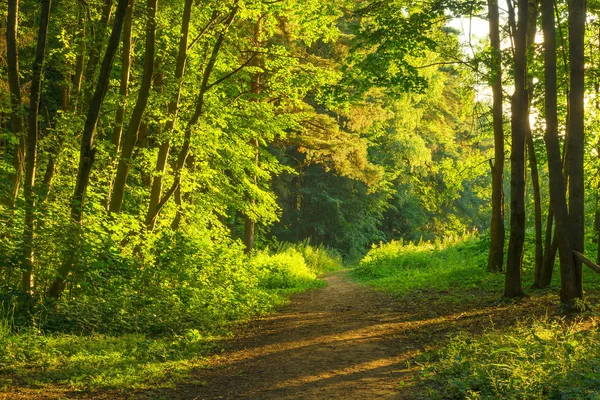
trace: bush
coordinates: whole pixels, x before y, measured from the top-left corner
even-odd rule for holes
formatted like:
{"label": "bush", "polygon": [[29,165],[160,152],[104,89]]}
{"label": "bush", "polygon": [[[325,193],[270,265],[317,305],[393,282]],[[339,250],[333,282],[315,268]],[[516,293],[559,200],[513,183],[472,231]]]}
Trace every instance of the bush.
{"label": "bush", "polygon": [[293,248],[290,248],[281,253],[272,254],[268,251],[259,252],[251,261],[252,266],[256,269],[260,287],[266,289],[288,289],[296,287],[305,287],[310,286],[316,279],[316,273],[307,266],[306,261],[302,254]]}

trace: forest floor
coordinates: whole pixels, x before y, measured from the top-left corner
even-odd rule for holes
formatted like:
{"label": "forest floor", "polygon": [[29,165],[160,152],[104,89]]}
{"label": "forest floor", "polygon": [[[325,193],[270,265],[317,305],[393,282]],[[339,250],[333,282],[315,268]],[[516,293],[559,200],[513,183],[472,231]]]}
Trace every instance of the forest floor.
{"label": "forest floor", "polygon": [[194,371],[190,379],[179,383],[174,388],[139,391],[78,393],[59,387],[48,387],[42,391],[24,388],[0,395],[0,399],[60,398],[129,399],[411,399],[424,396],[426,388],[419,384],[420,354],[440,347],[458,332],[480,333],[491,327],[497,328],[511,325],[527,315],[544,313],[556,307],[548,297],[515,301],[502,301],[497,294],[475,289],[458,293],[435,290],[419,291],[400,298],[350,281],[345,270],[323,277],[328,286],[294,296],[290,304],[278,312],[238,326],[235,336],[221,345],[221,351],[208,358],[205,366]]}

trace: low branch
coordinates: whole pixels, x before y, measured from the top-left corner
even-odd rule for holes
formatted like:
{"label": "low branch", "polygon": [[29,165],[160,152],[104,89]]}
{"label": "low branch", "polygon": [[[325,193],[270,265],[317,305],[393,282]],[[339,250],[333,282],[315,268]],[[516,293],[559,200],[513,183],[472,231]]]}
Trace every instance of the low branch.
{"label": "low branch", "polygon": [[576,251],[573,251],[574,254],[576,258],[595,272],[600,274],[600,266],[595,263],[587,258],[581,253]]}

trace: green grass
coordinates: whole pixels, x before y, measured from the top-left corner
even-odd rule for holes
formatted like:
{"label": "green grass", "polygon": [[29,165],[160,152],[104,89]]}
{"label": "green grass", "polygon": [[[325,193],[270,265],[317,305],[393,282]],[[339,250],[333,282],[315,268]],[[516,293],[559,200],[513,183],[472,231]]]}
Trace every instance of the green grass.
{"label": "green grass", "polygon": [[[37,326],[16,326],[14,314],[5,311],[5,316],[0,319],[0,390],[10,390],[15,387],[26,386],[41,388],[58,385],[77,390],[131,390],[170,387],[183,380],[189,383],[191,370],[203,367],[207,355],[219,350],[221,341],[230,335],[231,325],[286,304],[290,294],[324,286],[324,282],[317,278],[321,273],[342,267],[341,258],[335,253],[325,248],[300,245],[282,245],[278,252],[266,251],[258,252],[246,262],[245,266],[254,278],[252,289],[260,294],[253,297],[257,299],[253,304],[242,295],[250,283],[240,282],[241,287],[220,285],[219,277],[207,278],[206,286],[214,285],[213,291],[226,290],[230,304],[221,299],[221,304],[207,304],[206,307],[218,306],[226,310],[240,308],[234,303],[240,291],[244,304],[243,313],[229,313],[236,317],[224,319],[228,312],[210,313],[208,307],[206,316],[214,315],[214,320],[203,321],[202,326],[182,330],[174,325],[169,333],[155,334],[145,330],[141,325],[136,333],[116,334],[110,327],[100,326],[102,334],[90,327],[81,334],[75,334],[71,331],[50,332],[42,323]],[[158,319],[163,318],[160,307],[155,307]],[[185,308],[177,318],[186,319]],[[177,299],[161,299],[169,305]],[[178,310],[177,306],[163,310]],[[90,307],[89,312],[92,318],[94,310]]]}
{"label": "green grass", "polygon": [[491,331],[477,338],[463,333],[452,339],[450,343],[437,352],[429,353],[422,357],[425,367],[422,375],[424,386],[428,387],[427,398],[437,399],[600,399],[600,333],[597,326],[598,318],[583,324],[542,317],[524,321],[509,329]]}
{"label": "green grass", "polygon": [[[589,315],[568,321],[556,316],[552,317],[543,314],[548,304],[556,304],[551,314],[558,314],[560,285],[558,267],[556,267],[551,287],[543,290],[530,289],[533,282],[533,240],[528,236],[524,260],[523,283],[525,291],[531,296],[519,303],[521,315],[529,315],[516,323],[510,314],[517,303],[501,301],[504,282],[504,274],[490,273],[486,271],[488,242],[477,237],[467,238],[445,242],[415,244],[396,242],[375,246],[351,273],[356,280],[401,297],[417,297],[429,302],[432,309],[454,304],[475,307],[499,307],[503,310],[495,313],[505,322],[497,326],[492,326],[483,333],[453,331],[448,338],[440,338],[439,347],[422,354],[415,360],[422,369],[420,387],[428,399],[600,399],[600,318]],[[585,268],[584,278],[586,293],[592,304],[597,306],[600,299],[600,275]],[[450,306],[444,312],[453,312]],[[596,249],[588,249],[589,255]]]}
{"label": "green grass", "polygon": [[197,331],[190,331],[181,336],[175,335],[155,338],[140,334],[130,334],[117,337],[113,336],[97,335],[82,336],[62,334],[42,334],[33,330],[25,330],[15,333],[4,323],[0,331],[0,388],[6,389],[12,386],[25,386],[42,387],[48,384],[59,384],[82,390],[92,390],[100,388],[116,388],[141,389],[159,386],[166,387],[188,375],[191,369],[201,366],[203,361],[202,356],[217,345],[219,337],[204,337]]}
{"label": "green grass", "polygon": [[376,288],[400,295],[405,295],[416,290],[427,290],[446,291],[457,287],[475,289],[483,287],[490,290],[500,289],[503,279],[501,275],[488,273],[485,264],[487,259],[483,242],[473,236],[463,240],[420,244],[397,242],[393,242],[373,247],[358,266],[351,271],[351,276],[360,282],[366,283]]}

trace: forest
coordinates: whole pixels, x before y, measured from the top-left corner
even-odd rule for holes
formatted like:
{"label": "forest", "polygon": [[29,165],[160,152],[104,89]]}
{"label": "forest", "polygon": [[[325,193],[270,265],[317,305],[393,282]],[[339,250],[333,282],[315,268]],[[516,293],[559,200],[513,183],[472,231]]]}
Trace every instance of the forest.
{"label": "forest", "polygon": [[0,398],[13,399],[223,399],[422,398],[445,399],[595,399],[600,397],[600,193],[600,1],[579,0],[8,0],[0,2]]}

